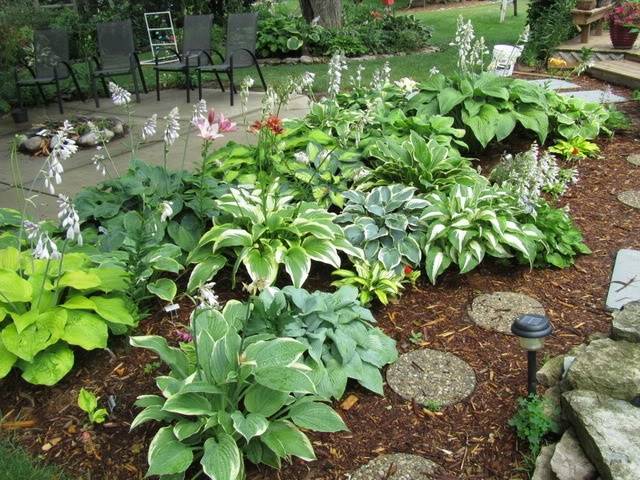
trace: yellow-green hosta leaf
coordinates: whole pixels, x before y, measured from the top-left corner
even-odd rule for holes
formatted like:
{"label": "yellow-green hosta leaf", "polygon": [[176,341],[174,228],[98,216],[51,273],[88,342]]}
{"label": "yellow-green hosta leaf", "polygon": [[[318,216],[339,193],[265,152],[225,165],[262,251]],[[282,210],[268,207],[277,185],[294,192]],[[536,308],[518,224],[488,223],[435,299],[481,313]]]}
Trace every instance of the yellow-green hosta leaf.
{"label": "yellow-green hosta leaf", "polygon": [[0,333],[0,338],[6,349],[26,362],[31,362],[37,354],[58,341],[63,334],[67,319],[67,313],[64,309],[58,308],[38,315],[35,321],[19,332],[14,323],[7,325]]}
{"label": "yellow-green hosta leaf", "polygon": [[76,345],[81,347],[86,350],[92,350],[98,348],[106,348],[108,337],[108,327],[104,320],[99,316],[92,313],[80,310],[69,310],[67,313],[67,321],[61,339],[72,345]]}
{"label": "yellow-green hosta leaf", "polygon": [[106,320],[112,323],[130,326],[134,326],[136,323],[136,319],[130,312],[131,308],[126,303],[123,298],[116,297],[112,298],[108,298],[100,296],[93,296],[89,299],[95,304],[95,309],[96,313]]}
{"label": "yellow-green hosta leaf", "polygon": [[165,278],[161,278],[151,283],[147,284],[147,290],[161,299],[169,302],[173,301],[177,292],[177,287],[174,281],[170,279]]}
{"label": "yellow-green hosta leaf", "polygon": [[6,303],[17,302],[28,302],[32,300],[32,287],[30,283],[13,271],[5,269],[0,269],[0,302]]}
{"label": "yellow-green hosta leaf", "polygon": [[60,342],[37,354],[32,362],[20,362],[20,367],[23,371],[22,378],[26,381],[33,384],[50,386],[55,384],[63,378],[71,369],[74,363],[74,353],[64,342]]}
{"label": "yellow-green hosta leaf", "polygon": [[62,287],[71,287],[80,290],[94,289],[102,284],[99,276],[92,272],[78,270],[80,271],[68,271],[61,276],[59,280],[58,285]]}
{"label": "yellow-green hosta leaf", "polygon": [[11,370],[16,361],[17,361],[18,357],[6,349],[1,339],[0,340],[0,379],[4,378]]}
{"label": "yellow-green hosta leaf", "polygon": [[20,265],[20,252],[16,248],[12,247],[8,247],[0,250],[0,269],[3,269],[11,271],[15,271],[19,269]]}

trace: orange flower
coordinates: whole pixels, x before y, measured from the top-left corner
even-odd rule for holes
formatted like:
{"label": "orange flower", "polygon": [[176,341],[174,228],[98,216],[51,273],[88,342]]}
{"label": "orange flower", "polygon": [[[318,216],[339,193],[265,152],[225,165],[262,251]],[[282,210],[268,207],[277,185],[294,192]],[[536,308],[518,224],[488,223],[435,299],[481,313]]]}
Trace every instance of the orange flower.
{"label": "orange flower", "polygon": [[404,268],[404,272],[405,276],[410,274],[413,273],[413,268],[408,265],[407,264]]}
{"label": "orange flower", "polygon": [[270,116],[265,123],[264,126],[272,131],[275,135],[278,135],[284,132],[282,121],[279,117],[275,116]]}

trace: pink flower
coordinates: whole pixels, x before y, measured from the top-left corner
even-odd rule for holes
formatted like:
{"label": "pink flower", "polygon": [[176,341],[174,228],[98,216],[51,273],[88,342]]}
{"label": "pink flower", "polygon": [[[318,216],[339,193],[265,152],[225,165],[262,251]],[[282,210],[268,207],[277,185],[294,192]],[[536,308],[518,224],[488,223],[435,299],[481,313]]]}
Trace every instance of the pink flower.
{"label": "pink flower", "polygon": [[207,118],[199,118],[193,123],[199,130],[199,136],[207,140],[214,140],[223,137],[222,133],[228,133],[236,130],[236,124],[228,119],[221,113],[217,115],[212,108],[208,113]]}
{"label": "pink flower", "polygon": [[218,118],[217,123],[219,126],[219,131],[224,133],[231,132],[236,130],[236,123],[231,121],[225,117],[222,113],[220,113]]}
{"label": "pink flower", "polygon": [[193,124],[198,128],[199,132],[199,136],[206,140],[214,140],[218,138],[222,138],[224,136],[219,133],[219,125],[216,123],[210,123],[206,118],[200,118]]}

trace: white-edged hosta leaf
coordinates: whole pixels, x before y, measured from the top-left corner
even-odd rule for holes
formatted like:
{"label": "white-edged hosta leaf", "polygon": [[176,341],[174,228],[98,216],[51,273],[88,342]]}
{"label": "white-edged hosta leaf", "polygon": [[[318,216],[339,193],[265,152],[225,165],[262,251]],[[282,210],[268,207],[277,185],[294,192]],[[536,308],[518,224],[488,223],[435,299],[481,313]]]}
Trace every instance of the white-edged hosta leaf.
{"label": "white-edged hosta leaf", "polygon": [[307,237],[302,243],[302,247],[309,256],[312,259],[320,262],[329,264],[337,268],[340,266],[340,258],[336,248],[334,246],[330,240],[324,240],[311,237]]}
{"label": "white-edged hosta leaf", "polygon": [[193,461],[193,453],[191,448],[178,441],[174,435],[172,427],[167,426],[160,429],[156,434],[151,442],[148,452],[148,459],[149,469],[146,475],[167,475],[178,474],[186,471]]}
{"label": "white-edged hosta leaf", "polygon": [[289,275],[294,286],[300,288],[307,278],[311,267],[311,258],[301,246],[291,246],[286,252],[283,259],[286,271]]}
{"label": "white-edged hosta leaf", "polygon": [[235,228],[229,228],[219,234],[214,244],[213,249],[214,252],[225,247],[249,247],[253,242],[253,238],[247,231]]}
{"label": "white-edged hosta leaf", "polygon": [[298,427],[320,432],[335,432],[347,430],[346,426],[340,415],[336,412],[327,404],[318,402],[301,402],[292,406],[290,410],[291,419]]}
{"label": "white-edged hosta leaf", "polygon": [[236,411],[231,414],[231,417],[235,430],[243,436],[247,442],[252,438],[263,434],[268,429],[269,422],[265,416],[253,413],[249,413],[245,416],[241,411]]}
{"label": "white-edged hosta leaf", "polygon": [[234,439],[231,435],[224,433],[219,433],[216,438],[208,438],[204,444],[203,455],[200,462],[206,475],[213,480],[239,480],[242,469],[242,456]]}
{"label": "white-edged hosta leaf", "polygon": [[309,462],[316,459],[312,446],[307,436],[291,423],[285,420],[276,420],[270,424],[266,432],[262,435],[261,439],[278,457],[285,458],[292,456],[296,456]]}

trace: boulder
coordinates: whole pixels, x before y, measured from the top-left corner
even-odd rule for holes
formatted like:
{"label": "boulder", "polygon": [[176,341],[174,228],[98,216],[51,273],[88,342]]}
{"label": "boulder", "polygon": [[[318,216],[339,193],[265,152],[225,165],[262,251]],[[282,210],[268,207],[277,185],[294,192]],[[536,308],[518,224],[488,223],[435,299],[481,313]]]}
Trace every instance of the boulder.
{"label": "boulder", "polygon": [[603,480],[638,480],[640,473],[640,408],[635,407],[628,402],[611,398],[605,395],[583,390],[574,390],[563,394],[562,398],[563,412],[573,426],[576,434],[586,455],[595,466]]}
{"label": "boulder", "polygon": [[124,133],[124,126],[122,122],[118,121],[116,122],[115,122],[111,130],[117,136],[122,136]]}
{"label": "boulder", "polygon": [[616,341],[609,339],[595,340],[585,348],[583,353],[579,354],[568,370],[566,378],[570,386],[575,389],[591,391],[604,394],[614,398],[629,401],[640,394],[640,344],[623,341]]}
{"label": "boulder", "polygon": [[558,480],[595,480],[598,476],[597,470],[586,456],[577,439],[573,431],[569,428],[563,435],[561,439],[556,446],[553,456],[550,462],[551,468]]}
{"label": "boulder", "polygon": [[557,384],[545,391],[543,396],[544,400],[543,407],[543,411],[546,417],[553,421],[554,424],[553,431],[559,434],[566,430],[569,425],[562,415],[561,402],[562,388],[560,384]]}
{"label": "boulder", "polygon": [[542,447],[538,456],[536,459],[534,472],[530,480],[557,480],[551,468],[551,458],[553,457],[556,446],[556,444]]}
{"label": "boulder", "polygon": [[314,61],[312,57],[307,55],[303,55],[299,58],[299,62],[303,64],[310,64],[314,63]]}
{"label": "boulder", "polygon": [[625,341],[640,343],[640,302],[632,302],[625,305],[622,310],[613,313],[612,331],[611,336],[617,340],[627,340]]}
{"label": "boulder", "polygon": [[20,147],[24,150],[30,153],[34,153],[40,150],[42,144],[43,138],[40,136],[35,135],[30,137],[23,139],[21,143],[20,142]]}
{"label": "boulder", "polygon": [[536,374],[537,382],[547,387],[552,387],[561,380],[563,372],[563,356],[561,355],[548,359]]}
{"label": "boulder", "polygon": [[88,133],[81,135],[77,141],[77,144],[81,147],[94,147],[98,145],[98,140],[96,134],[92,132],[88,132]]}

